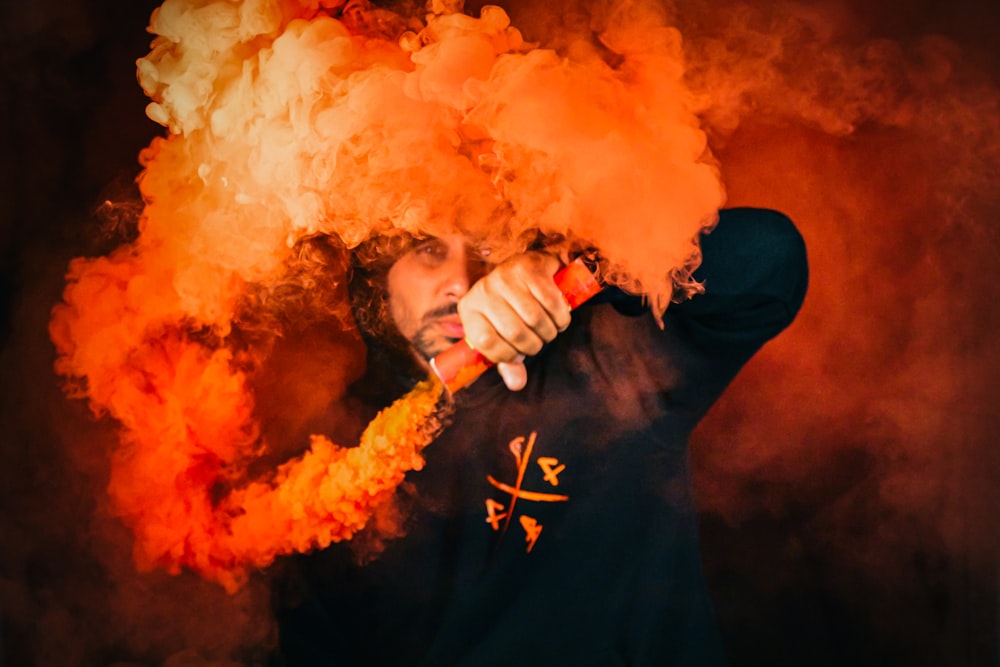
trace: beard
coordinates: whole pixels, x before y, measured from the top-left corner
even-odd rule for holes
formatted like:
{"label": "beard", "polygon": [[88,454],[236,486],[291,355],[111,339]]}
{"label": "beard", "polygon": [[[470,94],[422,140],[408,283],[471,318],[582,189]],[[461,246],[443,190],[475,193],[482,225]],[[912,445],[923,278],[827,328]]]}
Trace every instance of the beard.
{"label": "beard", "polygon": [[421,325],[412,337],[410,341],[415,350],[428,361],[461,339],[433,333],[440,318],[449,317],[457,315],[457,303],[453,302],[427,312],[421,318]]}

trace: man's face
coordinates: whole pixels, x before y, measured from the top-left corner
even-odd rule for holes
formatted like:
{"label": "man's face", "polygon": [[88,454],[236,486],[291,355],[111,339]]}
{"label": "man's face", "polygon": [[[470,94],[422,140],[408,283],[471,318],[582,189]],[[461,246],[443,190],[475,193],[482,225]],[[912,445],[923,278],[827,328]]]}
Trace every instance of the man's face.
{"label": "man's face", "polygon": [[389,299],[389,313],[398,330],[424,358],[430,359],[464,337],[464,331],[457,312],[457,303],[475,281],[485,273],[485,264],[477,253],[470,250],[462,236],[451,235],[420,240],[393,264],[387,275],[387,287]]}

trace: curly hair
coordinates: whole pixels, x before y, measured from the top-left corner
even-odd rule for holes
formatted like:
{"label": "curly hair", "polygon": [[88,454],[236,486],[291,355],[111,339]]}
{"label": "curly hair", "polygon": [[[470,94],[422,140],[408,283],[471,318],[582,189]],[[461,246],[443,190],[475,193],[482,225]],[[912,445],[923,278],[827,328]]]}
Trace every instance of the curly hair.
{"label": "curly hair", "polygon": [[347,285],[351,314],[368,351],[368,364],[365,375],[354,389],[360,397],[379,402],[393,399],[408,391],[419,381],[426,378],[427,370],[414,353],[410,343],[397,329],[390,314],[387,280],[390,267],[414,244],[415,238],[406,232],[369,239],[352,251],[348,270]]}

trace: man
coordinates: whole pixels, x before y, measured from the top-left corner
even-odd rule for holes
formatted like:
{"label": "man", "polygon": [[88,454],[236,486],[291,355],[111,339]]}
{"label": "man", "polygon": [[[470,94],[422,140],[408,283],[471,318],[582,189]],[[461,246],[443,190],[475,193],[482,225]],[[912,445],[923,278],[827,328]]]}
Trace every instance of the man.
{"label": "man", "polygon": [[[551,279],[561,262],[545,253],[527,253],[489,271],[460,236],[423,239],[393,255],[352,288],[362,295],[358,322],[370,338],[372,374],[389,359],[401,364],[401,341],[426,360],[463,338],[499,366],[454,395],[455,412],[443,434],[425,450],[426,468],[411,474],[407,531],[370,562],[359,566],[345,544],[296,560],[295,584],[279,609],[283,665],[568,665],[724,665],[724,654],[700,564],[696,523],[686,447],[690,432],[746,361],[793,320],[805,296],[807,277],[805,247],[794,225],[780,213],[758,209],[722,210],[717,228],[702,238],[703,261],[696,274],[706,292],[668,307],[660,327],[639,298],[609,288],[572,313]],[[421,373],[419,364],[396,375],[401,390]]]}

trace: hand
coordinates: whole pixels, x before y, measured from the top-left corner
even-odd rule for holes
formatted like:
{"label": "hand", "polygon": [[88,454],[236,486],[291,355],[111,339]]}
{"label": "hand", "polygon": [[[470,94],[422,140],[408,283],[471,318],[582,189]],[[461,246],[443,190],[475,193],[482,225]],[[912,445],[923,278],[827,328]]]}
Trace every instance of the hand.
{"label": "hand", "polygon": [[561,265],[557,258],[543,253],[532,252],[517,256],[505,262],[474,284],[458,303],[458,311],[464,328],[466,341],[496,365],[507,387],[515,391],[524,387],[527,378],[523,362],[525,356],[538,353],[544,344],[550,341],[571,322],[570,307],[553,280],[553,276]]}

